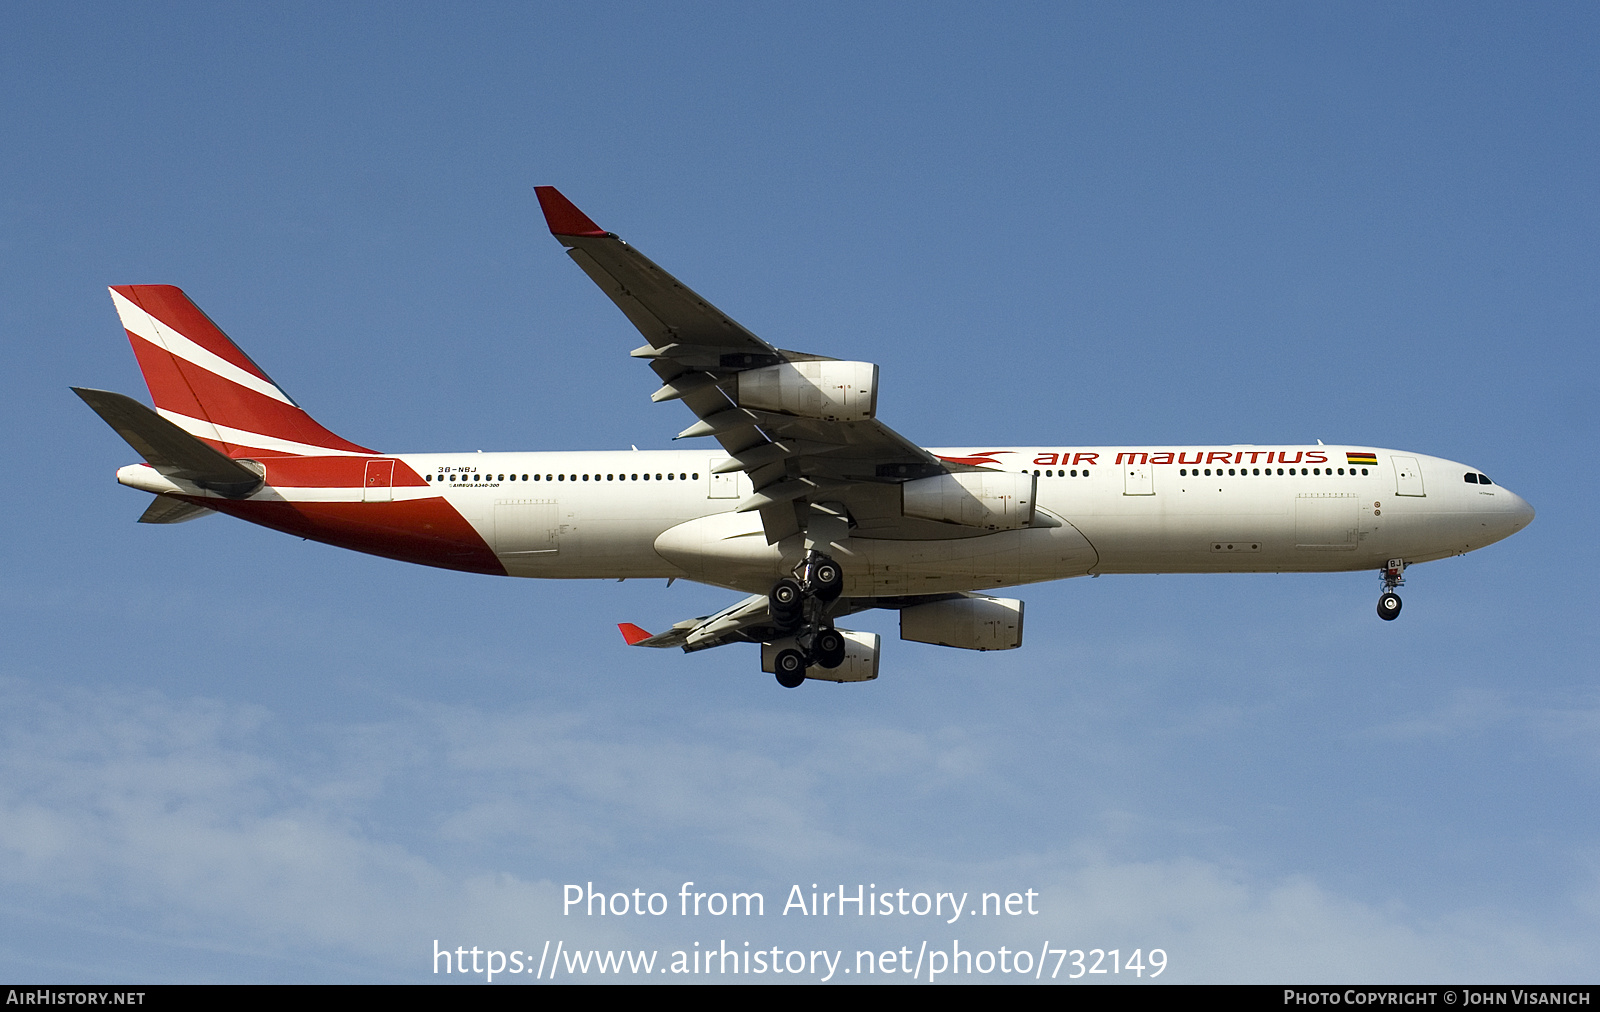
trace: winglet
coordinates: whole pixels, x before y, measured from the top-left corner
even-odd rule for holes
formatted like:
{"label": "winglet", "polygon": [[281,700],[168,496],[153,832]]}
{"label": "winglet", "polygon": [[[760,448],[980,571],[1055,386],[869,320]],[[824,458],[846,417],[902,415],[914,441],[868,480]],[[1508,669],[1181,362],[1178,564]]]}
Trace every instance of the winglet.
{"label": "winglet", "polygon": [[551,232],[554,236],[604,237],[610,234],[598,226],[553,186],[536,186],[535,190]]}
{"label": "winglet", "polygon": [[652,634],[633,623],[619,623],[618,627],[628,646],[636,645],[647,639],[651,638]]}

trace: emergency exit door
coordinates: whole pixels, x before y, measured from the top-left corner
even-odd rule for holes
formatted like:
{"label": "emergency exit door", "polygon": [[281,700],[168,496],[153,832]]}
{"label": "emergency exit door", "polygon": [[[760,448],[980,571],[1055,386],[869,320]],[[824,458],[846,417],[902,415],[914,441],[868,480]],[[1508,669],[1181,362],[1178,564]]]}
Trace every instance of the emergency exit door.
{"label": "emergency exit door", "polygon": [[393,499],[392,483],[395,460],[370,460],[366,462],[363,501],[370,502],[387,502]]}
{"label": "emergency exit door", "polygon": [[1394,456],[1392,460],[1396,478],[1396,495],[1422,497],[1426,495],[1418,460],[1414,457]]}

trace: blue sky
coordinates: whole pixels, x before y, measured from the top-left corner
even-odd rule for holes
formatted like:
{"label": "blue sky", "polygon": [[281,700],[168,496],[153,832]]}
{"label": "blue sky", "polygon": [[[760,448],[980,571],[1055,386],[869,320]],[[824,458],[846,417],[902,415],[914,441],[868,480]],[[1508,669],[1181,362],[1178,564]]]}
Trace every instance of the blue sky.
{"label": "blue sky", "polygon": [[[807,949],[947,945],[1165,950],[1168,981],[1591,981],[1600,939],[1600,698],[1595,687],[1595,537],[1597,13],[1584,4],[639,5],[550,6],[64,5],[10,11],[0,62],[0,316],[8,351],[0,413],[9,434],[0,723],[0,974],[30,981],[431,981],[430,947],[781,945]],[[923,445],[1352,441],[1467,460],[1532,501],[1539,519],[1510,542],[1412,570],[1400,621],[1377,620],[1373,574],[1120,577],[1029,587],[1025,648],[982,656],[898,641],[892,615],[863,618],[888,650],[876,684],[779,690],[746,647],[684,656],[625,648],[614,622],[656,627],[719,607],[731,594],[691,585],[512,582],[401,566],[215,518],[170,528],[134,525],[145,498],[112,480],[131,452],[66,390],[69,383],[145,393],[104,286],[177,283],[330,429],[385,450],[661,448],[687,421],[626,354],[638,337],[544,231],[531,187],[548,182],[773,344],[881,364],[880,417]],[[793,883],[1038,893],[1042,913],[1012,921],[804,921],[775,913]],[[709,890],[761,890],[773,906],[762,920],[562,917],[562,884],[674,894],[688,879]]]}

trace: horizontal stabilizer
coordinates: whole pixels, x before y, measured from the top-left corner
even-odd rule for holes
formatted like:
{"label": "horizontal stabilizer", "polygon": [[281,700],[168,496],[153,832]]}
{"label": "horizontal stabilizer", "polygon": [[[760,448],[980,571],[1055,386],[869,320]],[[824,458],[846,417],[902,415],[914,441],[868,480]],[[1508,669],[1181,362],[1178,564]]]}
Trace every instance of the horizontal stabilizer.
{"label": "horizontal stabilizer", "polygon": [[188,502],[169,496],[157,494],[137,522],[149,524],[171,524],[184,522],[208,515],[214,515],[216,511],[200,505]]}
{"label": "horizontal stabilizer", "polygon": [[231,498],[246,498],[262,486],[263,476],[245,464],[227,456],[131,397],[113,392],[73,387],[73,391],[87,404],[154,468],[165,476],[185,480]]}

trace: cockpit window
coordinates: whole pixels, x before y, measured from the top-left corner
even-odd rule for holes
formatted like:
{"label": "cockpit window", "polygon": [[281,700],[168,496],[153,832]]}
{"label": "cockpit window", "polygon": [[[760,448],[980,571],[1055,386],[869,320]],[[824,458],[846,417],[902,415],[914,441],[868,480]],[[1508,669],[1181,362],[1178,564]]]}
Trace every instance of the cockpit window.
{"label": "cockpit window", "polygon": [[1488,476],[1481,473],[1477,474],[1478,483],[1484,485],[1492,485],[1494,484]]}
{"label": "cockpit window", "polygon": [[1478,474],[1471,472],[1464,474],[1464,482],[1474,484],[1478,483]]}

